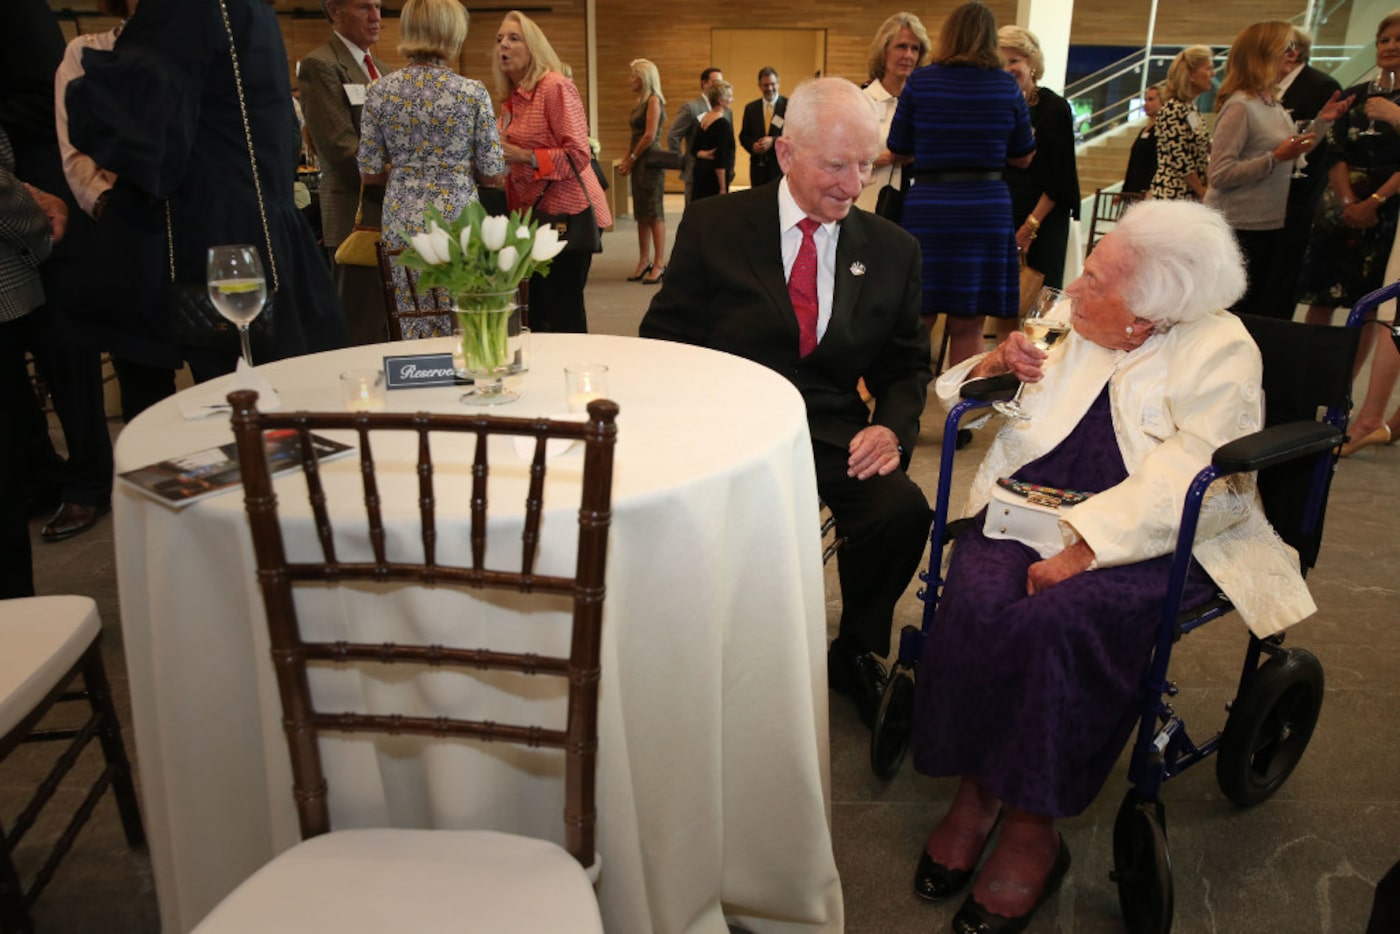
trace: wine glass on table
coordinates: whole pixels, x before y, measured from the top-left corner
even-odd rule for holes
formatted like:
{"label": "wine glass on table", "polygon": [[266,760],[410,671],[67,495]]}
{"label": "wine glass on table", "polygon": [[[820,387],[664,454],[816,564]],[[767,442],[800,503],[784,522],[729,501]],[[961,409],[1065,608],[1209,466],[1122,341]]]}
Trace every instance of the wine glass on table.
{"label": "wine glass on table", "polygon": [[[1066,317],[1050,318],[1052,311],[1062,302],[1070,301],[1069,295],[1059,289],[1047,286],[1040,290],[1035,301],[1022,320],[1022,331],[1035,347],[1046,352],[1070,331],[1070,324]],[[1012,400],[993,403],[995,410],[1011,419],[1029,420],[1031,416],[1024,412],[1020,405],[1020,399],[1025,386],[1023,381]]]}
{"label": "wine glass on table", "polygon": [[[1368,96],[1390,97],[1396,89],[1397,79],[1395,71],[1381,70],[1369,84],[1368,89]],[[1370,118],[1368,128],[1359,134],[1363,136],[1376,136],[1380,135],[1375,126],[1375,120]]]}
{"label": "wine glass on table", "polygon": [[251,366],[253,362],[250,349],[249,326],[262,311],[267,299],[266,279],[257,249],[250,245],[222,245],[208,248],[207,285],[212,303],[222,316],[239,328],[243,359]]}
{"label": "wine glass on table", "polygon": [[[1295,137],[1302,137],[1312,132],[1314,120],[1309,119],[1295,120]],[[1302,154],[1294,160],[1294,168],[1289,178],[1298,179],[1305,178],[1306,174],[1303,170],[1306,165],[1306,154]]]}

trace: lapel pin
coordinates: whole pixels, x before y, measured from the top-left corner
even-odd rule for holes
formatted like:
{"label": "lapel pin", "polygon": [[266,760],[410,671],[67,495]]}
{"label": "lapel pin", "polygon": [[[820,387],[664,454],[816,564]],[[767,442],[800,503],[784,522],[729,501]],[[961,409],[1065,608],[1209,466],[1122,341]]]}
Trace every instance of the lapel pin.
{"label": "lapel pin", "polygon": [[863,276],[866,272],[866,267],[862,262],[856,261],[849,268],[850,273],[854,276]]}

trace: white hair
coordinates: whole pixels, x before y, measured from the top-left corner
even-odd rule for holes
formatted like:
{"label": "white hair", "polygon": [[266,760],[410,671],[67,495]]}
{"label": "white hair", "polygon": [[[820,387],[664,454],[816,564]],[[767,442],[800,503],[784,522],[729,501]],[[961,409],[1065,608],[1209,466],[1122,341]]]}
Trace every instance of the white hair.
{"label": "white hair", "polygon": [[1197,203],[1183,200],[1147,200],[1127,209],[1110,234],[1127,255],[1127,283],[1121,292],[1131,312],[1145,319],[1166,326],[1194,321],[1208,313],[1231,306],[1245,292],[1246,276],[1242,255],[1230,227],[1217,211]]}
{"label": "white hair", "polygon": [[800,83],[789,98],[784,117],[783,138],[799,143],[820,137],[823,131],[838,114],[855,118],[867,122],[871,139],[878,139],[878,118],[875,102],[856,85],[847,79],[834,77],[808,79]]}

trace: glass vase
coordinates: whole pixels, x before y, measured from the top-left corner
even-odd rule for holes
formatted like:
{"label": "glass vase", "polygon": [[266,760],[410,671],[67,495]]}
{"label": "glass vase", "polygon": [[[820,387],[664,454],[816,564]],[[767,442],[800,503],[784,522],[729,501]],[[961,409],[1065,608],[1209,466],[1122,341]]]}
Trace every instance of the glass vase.
{"label": "glass vase", "polygon": [[454,366],[460,375],[474,380],[473,390],[460,397],[464,403],[472,405],[496,405],[515,401],[519,395],[504,386],[503,377],[519,372],[514,346],[510,338],[511,321],[518,311],[517,290],[487,293],[466,293],[455,296],[453,311],[457,322],[454,332],[460,343],[454,355]]}

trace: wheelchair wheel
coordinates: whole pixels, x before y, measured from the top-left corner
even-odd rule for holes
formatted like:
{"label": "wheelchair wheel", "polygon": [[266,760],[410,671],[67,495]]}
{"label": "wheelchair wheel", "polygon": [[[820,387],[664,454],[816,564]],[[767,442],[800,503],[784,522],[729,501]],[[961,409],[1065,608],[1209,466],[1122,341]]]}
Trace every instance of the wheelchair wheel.
{"label": "wheelchair wheel", "polygon": [[1217,764],[1217,780],[1225,796],[1239,806],[1252,806],[1271,796],[1288,777],[1301,758],[1316,725],[1323,698],[1324,679],[1320,662],[1307,650],[1293,649],[1267,660],[1231,709],[1220,741]]}
{"label": "wheelchair wheel", "polygon": [[913,667],[898,662],[892,667],[873,726],[871,744],[871,766],[881,780],[890,780],[898,771],[908,751],[913,716],[915,685]]}
{"label": "wheelchair wheel", "polygon": [[1164,810],[1160,802],[1143,802],[1135,790],[1129,789],[1120,808],[1113,829],[1114,870],[1110,878],[1117,884],[1120,906],[1126,928],[1132,934],[1166,934],[1171,930],[1174,902],[1173,880],[1165,833]]}

